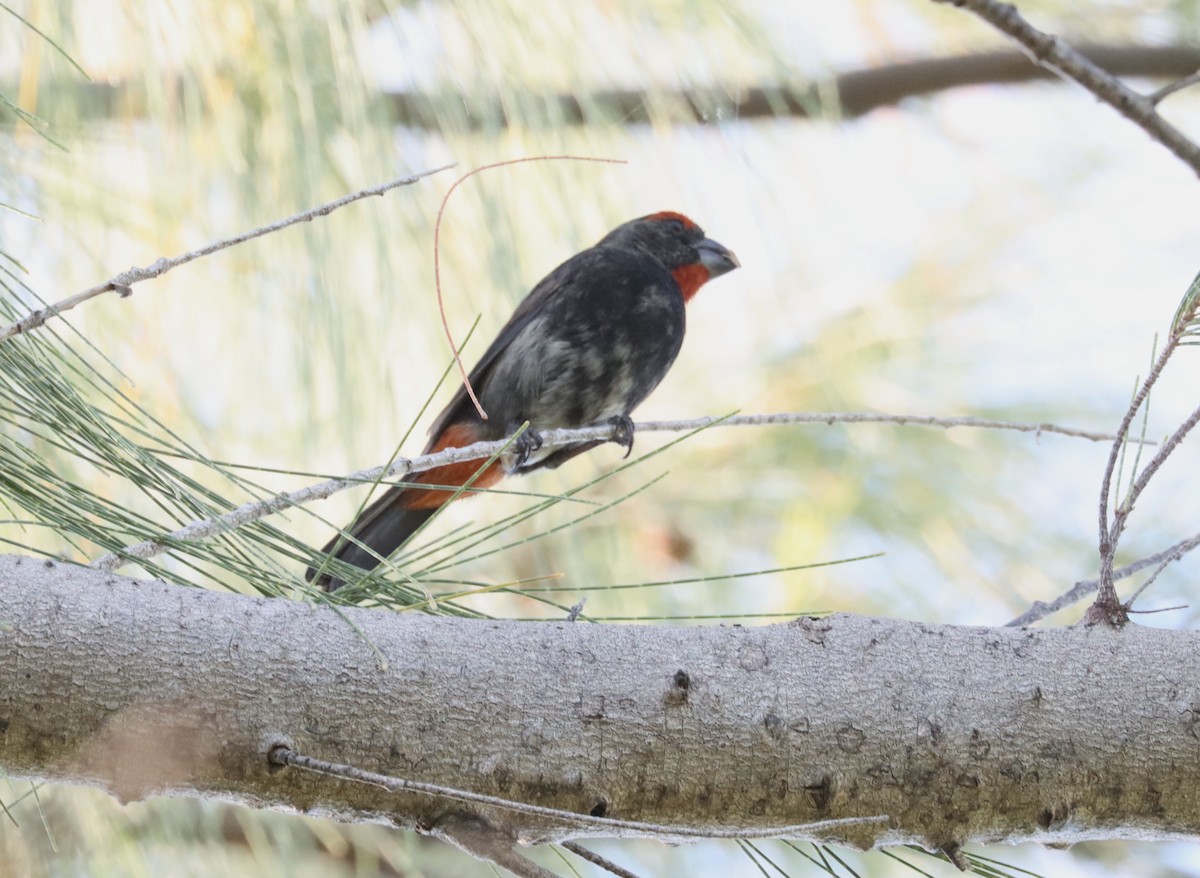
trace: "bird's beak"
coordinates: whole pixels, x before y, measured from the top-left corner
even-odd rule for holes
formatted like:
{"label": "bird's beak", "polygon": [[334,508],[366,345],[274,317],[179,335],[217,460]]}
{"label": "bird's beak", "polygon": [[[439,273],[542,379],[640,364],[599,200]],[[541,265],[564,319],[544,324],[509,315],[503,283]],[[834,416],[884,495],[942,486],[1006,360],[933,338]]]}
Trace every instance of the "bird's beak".
{"label": "bird's beak", "polygon": [[710,279],[722,275],[740,267],[740,263],[733,252],[717,242],[708,238],[702,238],[695,246],[698,252],[700,263],[708,270]]}

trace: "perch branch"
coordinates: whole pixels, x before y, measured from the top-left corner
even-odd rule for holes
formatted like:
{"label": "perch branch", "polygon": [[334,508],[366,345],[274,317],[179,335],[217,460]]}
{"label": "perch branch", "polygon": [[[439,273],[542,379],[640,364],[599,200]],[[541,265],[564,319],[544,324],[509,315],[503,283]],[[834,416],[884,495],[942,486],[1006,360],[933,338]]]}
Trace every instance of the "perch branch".
{"label": "perch branch", "polygon": [[[139,542],[98,558],[91,567],[112,572],[133,561],[155,557],[167,551],[177,543],[206,539],[235,529],[283,510],[328,497],[354,486],[424,472],[439,466],[486,458],[501,452],[510,440],[505,439],[449,449],[413,458],[397,458],[389,465],[360,470],[341,478],[328,480],[261,500],[250,502],[216,518],[197,520],[160,538]],[[642,422],[634,428],[639,432],[686,432],[716,426],[753,426],[799,424],[875,423],[942,427],[968,427],[1055,434],[1098,441],[1113,440],[1112,435],[1041,423],[1006,422],[972,417],[942,418],[920,415],[897,415],[873,413],[772,413],[723,417],[710,416],[687,420]],[[551,447],[581,441],[611,439],[615,427],[606,425],[568,430],[551,430],[540,433],[544,446]]]}

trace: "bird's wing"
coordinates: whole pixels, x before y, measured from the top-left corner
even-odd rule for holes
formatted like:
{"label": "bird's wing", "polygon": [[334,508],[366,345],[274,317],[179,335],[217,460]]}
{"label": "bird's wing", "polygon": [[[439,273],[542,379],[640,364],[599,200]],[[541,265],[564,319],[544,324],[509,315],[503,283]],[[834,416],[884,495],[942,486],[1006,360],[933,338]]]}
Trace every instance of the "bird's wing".
{"label": "bird's wing", "polygon": [[[584,251],[570,258],[552,271],[538,283],[519,305],[469,374],[469,380],[478,395],[496,361],[523,329],[531,323],[564,286],[573,283],[581,265],[586,264],[585,254],[590,251]],[[473,407],[463,384],[458,390],[430,427],[430,448],[435,443],[442,432],[448,425],[462,419],[464,412]]]}

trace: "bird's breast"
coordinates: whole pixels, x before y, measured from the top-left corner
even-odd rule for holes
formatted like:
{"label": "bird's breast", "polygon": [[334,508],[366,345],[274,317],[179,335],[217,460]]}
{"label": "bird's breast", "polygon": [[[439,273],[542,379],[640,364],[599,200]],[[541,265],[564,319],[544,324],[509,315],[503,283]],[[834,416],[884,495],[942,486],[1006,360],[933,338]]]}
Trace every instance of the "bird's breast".
{"label": "bird's breast", "polygon": [[634,261],[622,266],[598,264],[572,274],[514,337],[489,374],[482,400],[490,415],[509,428],[528,420],[535,429],[571,428],[600,423],[618,415],[629,415],[666,375],[682,344],[685,322],[682,297],[666,269],[657,263],[649,265]]}

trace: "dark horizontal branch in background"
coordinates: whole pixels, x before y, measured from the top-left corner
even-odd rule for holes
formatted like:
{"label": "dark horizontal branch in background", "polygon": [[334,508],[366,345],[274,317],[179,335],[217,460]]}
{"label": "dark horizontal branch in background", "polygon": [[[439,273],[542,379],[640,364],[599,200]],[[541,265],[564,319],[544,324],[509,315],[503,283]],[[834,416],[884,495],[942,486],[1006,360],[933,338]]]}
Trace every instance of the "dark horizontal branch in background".
{"label": "dark horizontal branch in background", "polygon": [[[627,124],[643,123],[658,115],[683,123],[727,122],[735,119],[792,118],[854,118],[901,101],[963,86],[1059,79],[1053,72],[1035,64],[1023,51],[1005,50],[899,63],[837,75],[827,80],[735,90],[717,88],[654,93],[630,90],[607,90],[583,96],[557,95],[545,97],[545,123],[574,125],[618,119]],[[1111,74],[1155,79],[1184,77],[1200,69],[1200,47],[1106,46],[1083,46],[1080,52]],[[390,94],[389,101],[393,116],[399,123],[421,128],[445,118],[444,103],[424,95]],[[462,95],[466,122],[476,127],[506,127],[512,123],[498,100],[484,103]],[[532,100],[522,108],[521,124],[530,124],[538,105]]]}
{"label": "dark horizontal branch in background", "polygon": [[[455,124],[468,129],[495,129],[513,126],[569,125],[612,123],[636,124],[663,117],[681,123],[727,122],[733,119],[796,118],[854,118],[901,101],[968,85],[1020,83],[1058,78],[1019,50],[1002,50],[892,64],[844,73],[822,80],[737,89],[719,88],[650,92],[635,90],[605,90],[582,95],[562,94],[531,95],[521,103],[519,119],[511,117],[499,97],[443,93],[384,92],[380,95],[394,123],[417,128],[439,128]],[[1200,69],[1200,46],[1082,45],[1077,51],[1114,76],[1178,80]],[[89,116],[136,116],[146,113],[146,100],[140,83],[92,83],[66,86],[84,92],[80,104]],[[178,81],[168,94],[181,92]]]}
{"label": "dark horizontal branch in background", "polygon": [[[843,116],[859,116],[883,106],[894,105],[904,98],[921,96],[953,88],[973,85],[1019,83],[1041,80],[1061,80],[1054,72],[1038,65],[1023,51],[1004,50],[999,51],[917,61],[844,74],[836,79]],[[1084,44],[1077,49],[1080,53],[1114,76],[1156,79],[1174,79],[1200,70],[1200,46],[1113,46]]]}

